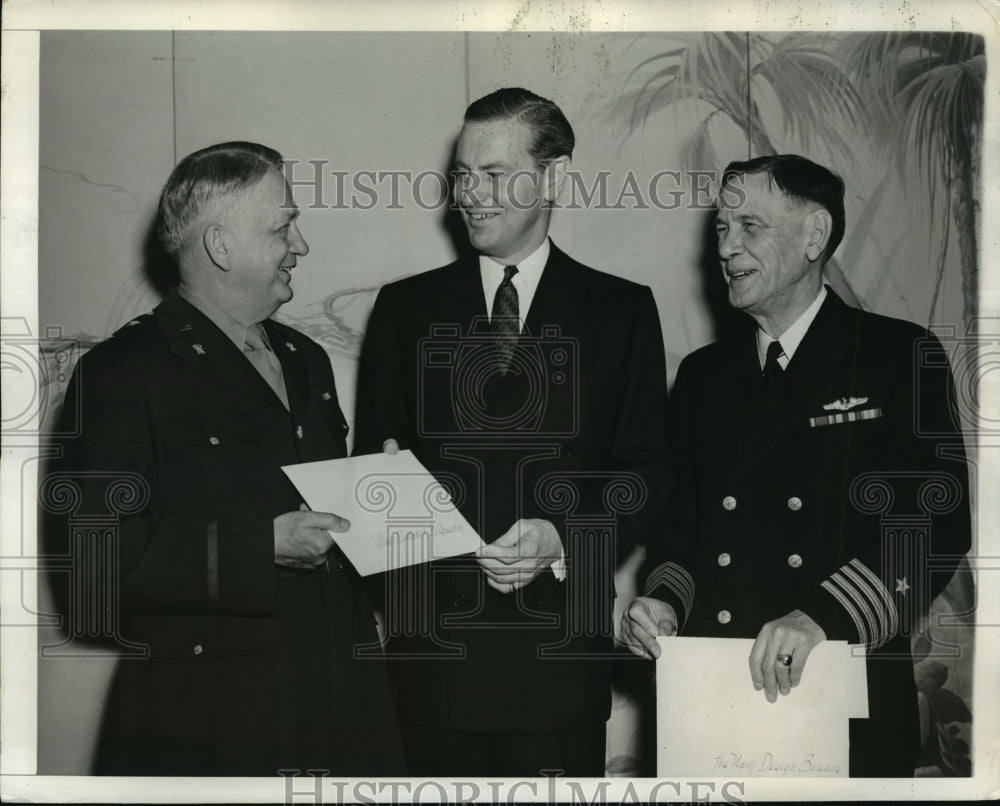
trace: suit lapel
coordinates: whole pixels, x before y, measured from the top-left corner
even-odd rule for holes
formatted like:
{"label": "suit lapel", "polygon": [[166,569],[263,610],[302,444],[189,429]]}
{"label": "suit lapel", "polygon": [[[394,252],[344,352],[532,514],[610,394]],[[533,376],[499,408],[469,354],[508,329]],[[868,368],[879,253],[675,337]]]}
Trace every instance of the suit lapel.
{"label": "suit lapel", "polygon": [[255,396],[284,410],[284,406],[271,388],[231,340],[207,317],[172,290],[154,312],[162,333],[169,343],[168,349],[175,356],[208,375],[218,382],[242,393]]}
{"label": "suit lapel", "polygon": [[748,341],[750,349],[741,351],[746,376],[754,373],[756,394],[752,398],[760,404],[755,415],[748,419],[750,429],[742,434],[736,459],[738,468],[751,466],[787,438],[795,429],[800,428],[831,394],[832,390],[843,384],[845,373],[849,373],[856,334],[850,327],[849,310],[829,288],[828,295],[785,371],[785,392],[778,402],[771,401],[763,391],[759,360],[753,338]]}
{"label": "suit lapel", "polygon": [[478,258],[473,255],[452,265],[453,276],[446,281],[446,286],[453,291],[440,299],[428,301],[433,311],[439,305],[447,314],[434,316],[434,324],[457,324],[469,334],[474,326],[478,328],[477,332],[489,331],[489,319],[479,265]]}
{"label": "suit lapel", "polygon": [[549,257],[536,289],[526,320],[523,334],[533,338],[543,337],[542,326],[558,324],[563,330],[577,317],[585,317],[578,281],[574,283],[570,258],[555,245],[551,243]]}
{"label": "suit lapel", "polygon": [[[574,317],[584,317],[581,295],[573,282],[570,259],[552,243],[548,260],[540,278],[512,361],[512,367],[521,360],[526,363],[537,364],[537,356],[526,355],[525,351],[534,350],[536,341],[550,336],[543,328],[553,325],[560,326],[560,336],[565,338],[567,331],[577,332],[577,328],[568,325]],[[534,379],[511,372],[506,377],[494,376],[487,382],[485,397],[487,408],[501,419],[513,412],[521,412]],[[492,336],[488,320],[485,298],[477,259],[473,258],[474,270],[464,272],[461,279],[461,293],[455,296],[462,301],[461,315],[468,324],[469,332],[487,333]],[[477,449],[476,458],[487,466],[497,455],[499,447],[484,447]],[[517,441],[517,431],[498,429],[495,433],[506,442]],[[524,431],[527,438],[538,436],[530,431]],[[487,433],[483,436],[488,444],[491,435]],[[473,331],[478,323],[480,330]]]}

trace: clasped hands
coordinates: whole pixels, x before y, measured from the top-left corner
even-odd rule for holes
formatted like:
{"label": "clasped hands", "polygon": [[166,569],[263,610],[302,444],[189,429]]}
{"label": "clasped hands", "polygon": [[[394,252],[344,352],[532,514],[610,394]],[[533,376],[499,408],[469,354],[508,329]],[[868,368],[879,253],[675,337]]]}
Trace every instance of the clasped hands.
{"label": "clasped hands", "polygon": [[[778,693],[786,695],[800,683],[807,658],[812,649],[826,638],[825,632],[811,617],[799,610],[794,610],[782,617],[766,623],[760,630],[751,650],[748,660],[754,690],[764,690],[768,702],[776,701]],[[656,641],[658,635],[672,636],[678,631],[676,613],[670,604],[651,597],[636,597],[625,610],[620,621],[619,638],[633,653],[648,659],[659,657],[660,649]],[[783,663],[778,657],[790,657],[790,664]]]}
{"label": "clasped hands", "polygon": [[557,531],[552,523],[543,519],[522,519],[517,521],[503,534],[493,542],[482,546],[476,553],[476,559],[486,575],[488,585],[501,593],[508,594],[529,584],[562,555],[562,544]]}

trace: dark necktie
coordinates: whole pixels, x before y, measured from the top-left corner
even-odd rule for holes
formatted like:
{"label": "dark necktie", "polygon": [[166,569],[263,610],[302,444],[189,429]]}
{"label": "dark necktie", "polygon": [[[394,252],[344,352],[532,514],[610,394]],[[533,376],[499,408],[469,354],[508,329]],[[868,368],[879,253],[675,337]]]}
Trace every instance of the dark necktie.
{"label": "dark necktie", "polygon": [[519,302],[518,293],[512,282],[512,276],[518,272],[517,266],[505,266],[504,277],[494,297],[491,316],[491,322],[498,339],[498,367],[501,375],[506,374],[520,331]]}
{"label": "dark necktie", "polygon": [[781,367],[778,361],[779,356],[783,355],[783,350],[779,341],[774,340],[768,345],[763,372],[766,387],[770,395],[776,396],[780,394],[782,389],[783,375],[784,370]]}

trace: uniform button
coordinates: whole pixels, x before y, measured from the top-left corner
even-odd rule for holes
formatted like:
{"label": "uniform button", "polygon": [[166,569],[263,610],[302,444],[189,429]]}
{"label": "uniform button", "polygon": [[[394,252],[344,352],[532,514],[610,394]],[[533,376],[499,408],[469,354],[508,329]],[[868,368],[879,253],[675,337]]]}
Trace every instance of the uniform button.
{"label": "uniform button", "polygon": [[802,502],[800,498],[794,496],[788,499],[787,504],[788,508],[793,511],[799,511],[802,507]]}
{"label": "uniform button", "polygon": [[196,644],[193,649],[193,653],[196,655],[200,655],[203,651],[203,647],[199,644]]}
{"label": "uniform button", "polygon": [[298,426],[296,430],[296,434],[297,438],[302,439],[304,434],[302,426]]}
{"label": "uniform button", "polygon": [[731,562],[731,557],[729,553],[722,552],[718,557],[718,565],[722,567],[728,566]]}
{"label": "uniform button", "polygon": [[717,615],[717,619],[720,624],[728,624],[731,620],[731,613],[727,610],[721,610]]}
{"label": "uniform button", "polygon": [[209,436],[209,441],[211,445],[216,446],[220,444],[220,440],[217,437],[213,436]]}
{"label": "uniform button", "polygon": [[722,502],[723,508],[729,511],[733,511],[736,507],[737,503],[736,499],[732,496],[726,496]]}
{"label": "uniform button", "polygon": [[793,568],[797,568],[801,566],[803,562],[802,557],[797,554],[793,554],[788,557],[787,563]]}

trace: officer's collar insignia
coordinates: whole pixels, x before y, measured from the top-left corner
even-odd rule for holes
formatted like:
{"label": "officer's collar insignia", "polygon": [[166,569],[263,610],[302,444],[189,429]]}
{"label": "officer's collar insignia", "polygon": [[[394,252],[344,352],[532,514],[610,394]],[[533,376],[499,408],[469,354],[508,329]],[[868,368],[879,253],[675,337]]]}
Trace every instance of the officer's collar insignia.
{"label": "officer's collar insignia", "polygon": [[290,342],[286,342],[285,345],[291,353],[292,352],[296,352],[296,347]]}
{"label": "officer's collar insignia", "polygon": [[853,397],[848,398],[844,397],[823,405],[823,409],[828,411],[832,410],[841,411],[847,411],[857,406],[862,405],[868,402],[868,397],[857,398]]}
{"label": "officer's collar insignia", "polygon": [[199,355],[206,355],[205,350],[202,345],[198,343],[194,343],[192,346],[195,353]]}

